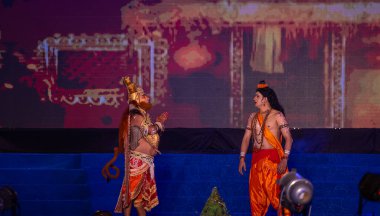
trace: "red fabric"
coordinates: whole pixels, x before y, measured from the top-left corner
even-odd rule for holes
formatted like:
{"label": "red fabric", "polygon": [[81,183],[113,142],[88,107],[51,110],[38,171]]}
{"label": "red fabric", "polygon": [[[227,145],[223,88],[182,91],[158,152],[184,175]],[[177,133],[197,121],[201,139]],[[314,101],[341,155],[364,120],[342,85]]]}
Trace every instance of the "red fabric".
{"label": "red fabric", "polygon": [[265,158],[266,157],[273,162],[278,163],[280,162],[280,159],[276,150],[274,149],[261,149],[263,150],[254,149],[254,152],[252,156],[252,164],[256,164],[259,161]]}
{"label": "red fabric", "polygon": [[[130,164],[132,163],[134,167],[131,166],[131,174],[129,178],[129,196],[134,202],[134,207],[142,207],[146,210],[149,211],[154,207],[158,205],[158,201],[156,184],[155,179],[151,177],[149,166],[141,160],[136,158],[131,157]],[[133,175],[133,168],[137,167],[143,167],[148,166],[148,169],[142,168],[146,170],[139,175]]]}

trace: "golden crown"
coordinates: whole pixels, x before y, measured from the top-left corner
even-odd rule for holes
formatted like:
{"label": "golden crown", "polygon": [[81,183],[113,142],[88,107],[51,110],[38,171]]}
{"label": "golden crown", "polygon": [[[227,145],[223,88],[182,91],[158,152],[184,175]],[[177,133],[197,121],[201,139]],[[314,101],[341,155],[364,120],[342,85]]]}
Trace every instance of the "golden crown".
{"label": "golden crown", "polygon": [[128,92],[128,99],[131,103],[131,101],[135,101],[138,102],[139,100],[139,96],[144,93],[143,89],[140,87],[136,86],[136,84],[131,81],[130,78],[131,77],[125,76],[127,77],[123,77],[123,82],[127,88]]}

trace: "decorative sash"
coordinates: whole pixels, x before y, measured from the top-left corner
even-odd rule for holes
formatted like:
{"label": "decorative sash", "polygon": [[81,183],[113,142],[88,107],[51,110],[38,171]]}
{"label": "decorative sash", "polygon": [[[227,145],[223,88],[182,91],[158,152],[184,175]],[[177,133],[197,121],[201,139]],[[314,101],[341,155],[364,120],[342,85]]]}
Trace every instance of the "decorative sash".
{"label": "decorative sash", "polygon": [[[281,143],[272,133],[267,127],[264,127],[264,131],[263,131],[265,139],[277,150],[280,160],[284,155],[284,152]],[[261,127],[263,123],[263,117],[259,112],[257,115],[258,122],[260,126]]]}

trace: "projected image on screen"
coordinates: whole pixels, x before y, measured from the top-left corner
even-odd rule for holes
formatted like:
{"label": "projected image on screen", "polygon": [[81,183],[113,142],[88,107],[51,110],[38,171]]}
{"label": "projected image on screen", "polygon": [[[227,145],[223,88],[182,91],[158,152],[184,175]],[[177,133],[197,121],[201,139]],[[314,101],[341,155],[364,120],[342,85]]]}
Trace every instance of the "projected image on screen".
{"label": "projected image on screen", "polygon": [[[70,12],[60,12],[60,16],[53,16],[54,13],[37,13],[31,17],[18,11],[29,10],[30,3],[17,3],[14,8],[2,9],[1,14],[22,19],[24,23],[14,20],[18,25],[28,27],[28,37],[24,36],[23,28],[11,28],[12,20],[0,18],[0,98],[1,104],[0,127],[21,128],[27,127],[60,128],[117,128],[121,115],[127,105],[127,92],[121,81],[122,76],[129,76],[148,93],[154,106],[151,112],[152,118],[166,110],[170,115],[166,128],[244,128],[249,114],[256,111],[252,101],[258,82],[264,80],[275,90],[292,128],[338,128],[379,127],[380,102],[379,89],[380,84],[379,41],[380,29],[378,25],[379,15],[360,3],[353,3],[351,7],[346,7],[344,3],[329,4],[325,3],[296,5],[262,3],[247,1],[215,1],[178,3],[167,0],[150,2],[144,1],[132,1],[122,6],[111,2],[105,12],[98,10],[99,16],[75,16],[88,7],[85,3],[79,3],[78,7],[71,7],[70,3],[60,2],[61,8],[71,8]],[[43,0],[47,8],[55,8],[54,3]],[[353,17],[346,14],[358,14]]]}
{"label": "projected image on screen", "polygon": [[108,127],[115,124],[119,118],[113,109],[119,108],[125,101],[125,94],[121,81],[121,77],[125,75],[131,75],[136,70],[137,58],[133,52],[128,52],[128,43],[124,35],[102,35],[88,36],[84,35],[78,36],[71,35],[67,37],[55,38],[46,38],[38,47],[38,55],[43,66],[34,75],[38,81],[35,86],[40,94],[41,100],[45,100],[64,108],[65,112],[64,121],[64,127],[86,127],[85,125],[92,125],[92,127]]}
{"label": "projected image on screen", "polygon": [[380,115],[380,36],[380,31],[377,30],[372,33],[362,31],[358,36],[351,39],[347,51],[347,83],[346,81],[347,88],[346,97],[347,101],[346,106],[346,127],[363,128],[378,128],[380,123],[378,116]]}

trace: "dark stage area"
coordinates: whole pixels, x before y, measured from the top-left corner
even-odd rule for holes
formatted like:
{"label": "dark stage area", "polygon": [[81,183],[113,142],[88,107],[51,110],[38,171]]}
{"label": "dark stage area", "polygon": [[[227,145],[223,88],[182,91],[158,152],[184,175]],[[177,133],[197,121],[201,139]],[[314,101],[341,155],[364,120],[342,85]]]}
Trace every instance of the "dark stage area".
{"label": "dark stage area", "polygon": [[[25,153],[109,153],[113,152],[113,147],[117,146],[118,129],[28,129],[3,129],[0,129],[0,152]],[[294,153],[349,153],[376,154],[380,153],[380,129],[327,129],[294,129],[291,131],[294,141],[292,151]],[[244,129],[216,128],[205,128],[201,129],[187,128],[169,128],[163,134],[161,139],[160,150],[164,153],[191,153],[222,154],[230,154],[239,153],[241,141],[244,133]]]}

